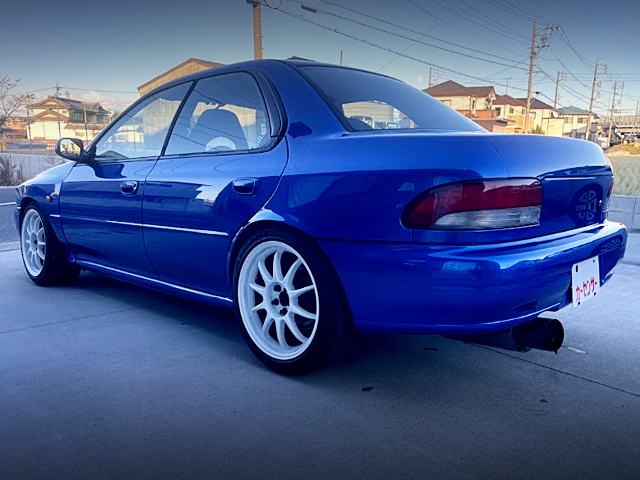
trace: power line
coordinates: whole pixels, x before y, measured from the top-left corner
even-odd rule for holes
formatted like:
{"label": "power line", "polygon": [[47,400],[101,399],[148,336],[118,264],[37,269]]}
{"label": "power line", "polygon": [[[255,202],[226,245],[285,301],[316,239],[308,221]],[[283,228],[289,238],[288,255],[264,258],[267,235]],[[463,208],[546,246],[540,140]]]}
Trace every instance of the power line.
{"label": "power line", "polygon": [[[482,80],[482,78],[461,72],[408,55],[398,51],[369,41],[328,26],[315,22],[304,17],[303,16],[294,14],[281,8],[277,9],[273,9],[277,11],[292,17],[314,25],[337,34],[368,45],[403,57],[427,65],[449,72],[473,79]],[[496,84],[502,86],[506,85]]]}
{"label": "power line", "polygon": [[553,48],[549,47],[549,48],[551,52],[567,73],[572,77],[585,88],[588,88],[587,85],[580,81],[560,59],[557,55],[553,49]]}
{"label": "power line", "polygon": [[518,36],[524,37],[522,34],[512,29],[501,24],[481,11],[473,7],[467,3],[463,0],[457,0],[464,5],[469,9],[474,11],[479,15],[487,19],[488,19],[489,24],[492,24],[492,28],[503,28],[508,31]]}
{"label": "power line", "polygon": [[[499,31],[495,30],[495,26],[491,28],[481,24],[476,21],[465,16],[459,13],[440,3],[436,0],[428,0],[431,2],[452,13],[457,16],[466,20],[471,23],[481,27],[495,34],[498,34],[511,40],[526,44],[528,43],[520,38],[513,37]],[[416,5],[412,0],[408,0],[415,5]],[[421,6],[420,8],[424,10]]]}
{"label": "power line", "polygon": [[[319,9],[314,7],[314,13],[318,13],[328,15],[368,28],[384,33],[425,45],[430,47],[457,54],[466,56],[483,61],[488,61],[488,60],[466,54],[428,43],[383,29],[364,22],[362,22],[327,11]],[[343,7],[353,12],[400,29],[406,31],[444,43],[455,47],[464,49],[487,56],[511,62],[517,61],[509,58],[484,52],[476,49],[445,40],[439,38],[428,34],[428,32],[420,32],[373,16],[368,14],[361,13],[351,8]],[[300,0],[287,0],[301,5],[308,5]]]}
{"label": "power line", "polygon": [[505,0],[506,5],[498,2],[498,0],[485,0],[489,3],[500,9],[517,17],[525,20],[531,22],[535,20],[539,23],[547,25],[547,26],[552,24],[543,19],[532,14],[526,13],[521,9],[512,4]]}
{"label": "power line", "polygon": [[[477,35],[454,24],[442,19],[434,14],[430,12],[412,0],[406,0],[410,3],[425,13],[438,20],[469,35],[479,39],[485,42],[506,50],[517,55],[520,54],[500,44],[496,43],[481,36]],[[328,3],[326,0],[322,0],[323,2]],[[347,8],[346,6],[342,8]]]}

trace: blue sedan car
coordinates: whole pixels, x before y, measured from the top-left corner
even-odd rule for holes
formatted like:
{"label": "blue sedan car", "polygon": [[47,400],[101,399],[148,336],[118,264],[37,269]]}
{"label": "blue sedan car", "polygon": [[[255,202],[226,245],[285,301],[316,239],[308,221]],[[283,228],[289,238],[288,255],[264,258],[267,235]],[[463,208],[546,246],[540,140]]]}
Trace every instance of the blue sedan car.
{"label": "blue sedan car", "polygon": [[264,60],[231,65],[188,76],[164,85],[135,102],[86,147],[79,139],[62,139],[55,150],[70,161],[19,186],[15,219],[21,235],[22,255],[28,276],[40,286],[72,282],[83,268],[171,294],[235,309],[241,333],[253,353],[268,366],[287,375],[307,372],[331,364],[347,350],[356,330],[406,334],[438,334],[516,349],[541,348],[556,351],[562,342],[562,325],[539,315],[571,305],[578,306],[597,294],[624,253],[628,233],[623,225],[606,220],[613,183],[612,167],[598,146],[586,141],[541,136],[492,134],[431,97],[395,79],[364,71],[310,62]]}

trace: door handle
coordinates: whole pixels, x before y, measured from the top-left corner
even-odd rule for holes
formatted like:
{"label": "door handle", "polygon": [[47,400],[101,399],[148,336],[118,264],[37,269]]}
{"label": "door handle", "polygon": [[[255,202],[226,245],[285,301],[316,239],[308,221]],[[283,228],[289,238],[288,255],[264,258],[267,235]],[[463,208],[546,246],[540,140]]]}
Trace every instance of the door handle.
{"label": "door handle", "polygon": [[120,185],[121,190],[124,195],[134,195],[137,193],[138,187],[138,182],[136,181],[123,181]]}
{"label": "door handle", "polygon": [[259,181],[253,178],[241,178],[233,180],[233,188],[236,193],[243,195],[251,195],[256,193],[258,189]]}

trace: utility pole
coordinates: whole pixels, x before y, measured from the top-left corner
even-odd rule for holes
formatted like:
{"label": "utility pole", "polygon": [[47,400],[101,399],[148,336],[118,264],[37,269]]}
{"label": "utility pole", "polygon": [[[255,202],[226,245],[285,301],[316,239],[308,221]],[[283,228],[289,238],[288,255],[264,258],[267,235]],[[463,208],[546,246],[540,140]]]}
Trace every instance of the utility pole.
{"label": "utility pole", "polygon": [[89,139],[88,135],[87,116],[86,105],[83,104],[84,116],[85,137],[85,138],[88,143]]}
{"label": "utility pole", "polygon": [[588,117],[585,135],[585,140],[589,141],[590,139],[591,120],[593,112],[593,105],[595,100],[596,86],[597,88],[598,73],[599,59],[596,60],[594,76],[592,87],[589,110],[588,113]]}
{"label": "utility pole", "polygon": [[640,111],[640,100],[638,100],[636,108],[636,112],[635,114],[633,126],[634,130],[633,132],[634,138],[634,143],[636,143],[638,138],[638,118]]}
{"label": "utility pole", "polygon": [[31,126],[30,111],[28,107],[27,110],[27,130],[30,148],[30,152],[34,151],[33,150],[33,147],[31,131]]}
{"label": "utility pole", "polygon": [[614,86],[612,104],[610,113],[610,117],[608,135],[608,141],[607,148],[610,147],[612,134],[613,119],[617,89],[617,79],[615,79]]}
{"label": "utility pole", "polygon": [[253,25],[254,47],[254,60],[262,59],[262,50],[263,52],[262,43],[261,20],[261,0],[245,0],[248,4],[252,5],[253,9]]}
{"label": "utility pole", "polygon": [[564,72],[558,71],[557,76],[555,93],[554,102],[554,109],[557,109],[558,100],[559,96],[559,84],[564,78]]}
{"label": "utility pole", "polygon": [[433,85],[433,67],[429,67],[429,75],[428,86],[430,89]]}
{"label": "utility pole", "polygon": [[[562,27],[559,25],[549,25],[538,31],[537,26],[537,17],[533,24],[533,31],[530,55],[529,76],[528,87],[527,91],[526,112],[524,130],[525,135],[529,133],[530,116],[532,96],[532,91],[535,59],[542,49],[546,48],[549,37],[545,34],[541,33],[550,30],[556,30]],[[539,35],[541,39],[541,44],[538,46],[536,42]]]}
{"label": "utility pole", "polygon": [[344,51],[340,50],[340,66],[343,66],[343,52]]}
{"label": "utility pole", "polygon": [[529,133],[529,119],[531,104],[531,98],[533,77],[534,63],[536,56],[537,23],[537,18],[534,19],[532,41],[530,55],[530,59],[529,74],[527,95],[524,130],[525,135]]}

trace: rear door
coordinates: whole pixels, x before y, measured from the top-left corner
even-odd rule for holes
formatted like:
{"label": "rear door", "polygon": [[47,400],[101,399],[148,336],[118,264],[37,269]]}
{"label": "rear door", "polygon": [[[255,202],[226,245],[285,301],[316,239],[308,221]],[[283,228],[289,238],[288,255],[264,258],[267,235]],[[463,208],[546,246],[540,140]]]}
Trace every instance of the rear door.
{"label": "rear door", "polygon": [[147,178],[144,201],[144,238],[149,259],[163,281],[224,296],[230,295],[226,269],[226,256],[233,236],[267,201],[275,189],[287,160],[287,143],[278,136],[282,123],[271,89],[258,74],[238,71],[199,79],[183,106],[170,137],[165,152]]}
{"label": "rear door", "polygon": [[162,91],[142,101],[128,112],[103,135],[95,145],[95,161],[75,165],[68,177],[63,181],[60,194],[60,210],[65,236],[79,260],[86,261],[146,276],[157,277],[147,257],[142,236],[142,202],[146,178],[155,164],[164,144],[170,125],[191,84],[184,84]]}

